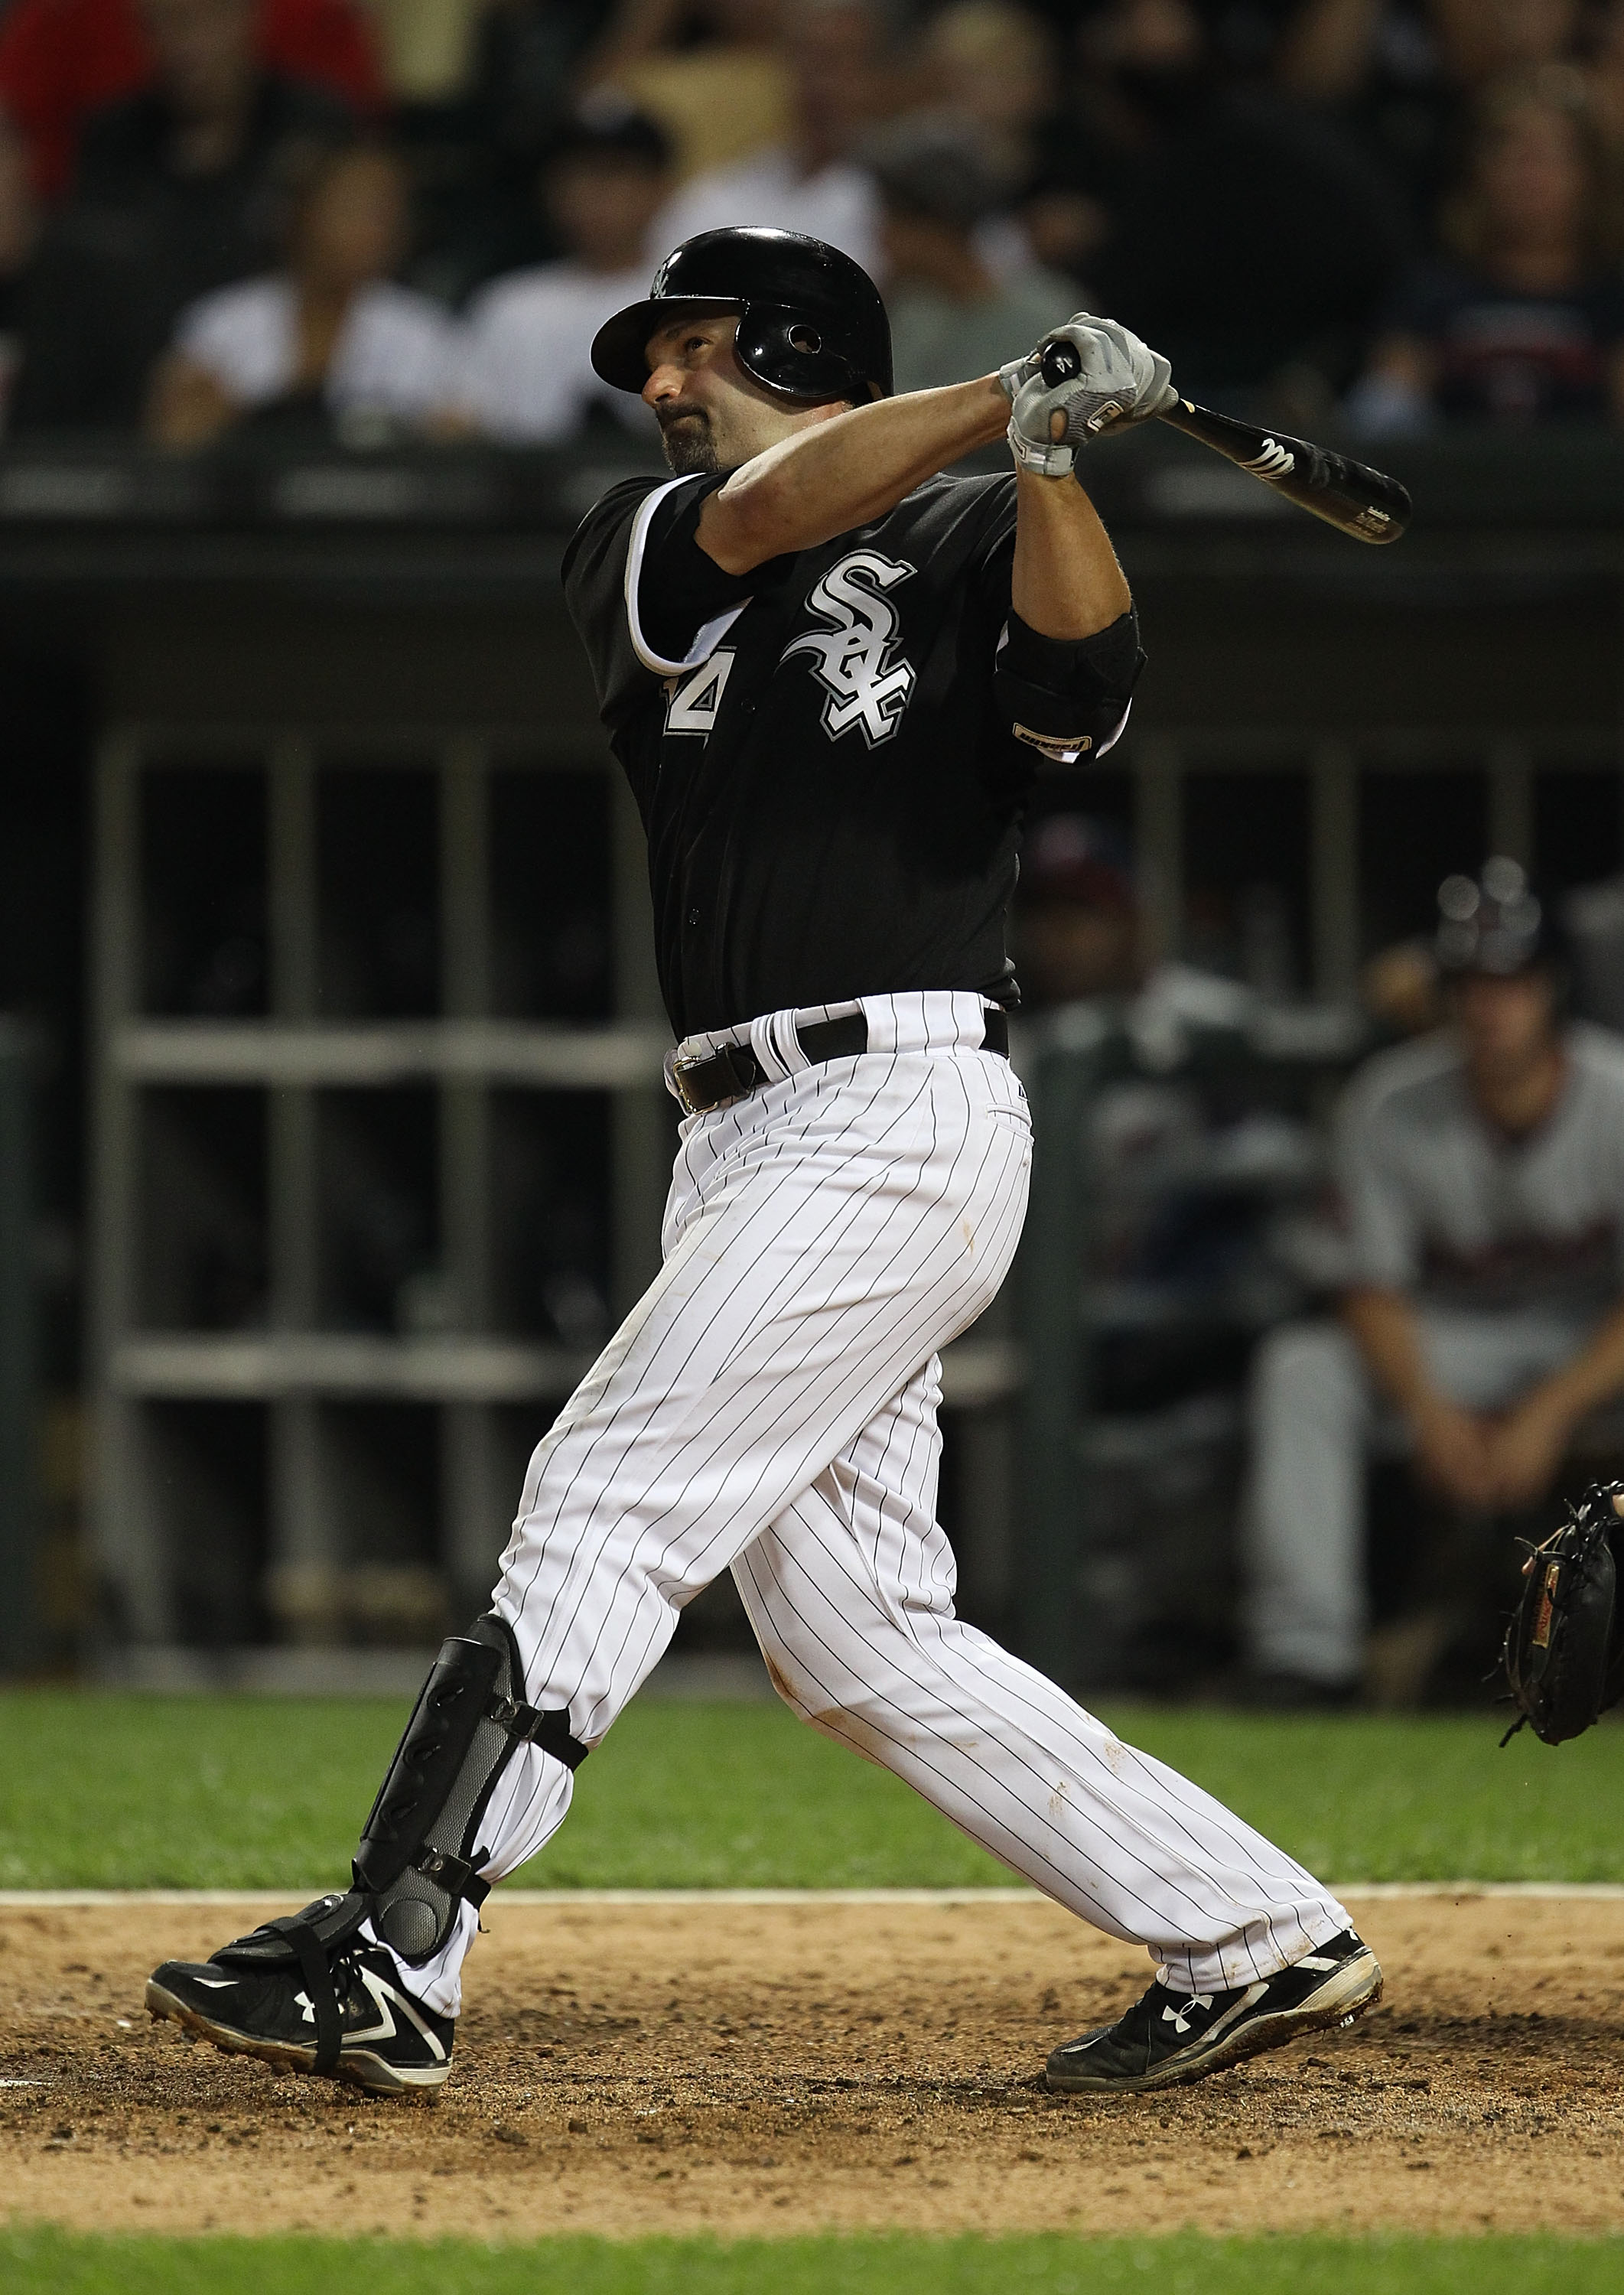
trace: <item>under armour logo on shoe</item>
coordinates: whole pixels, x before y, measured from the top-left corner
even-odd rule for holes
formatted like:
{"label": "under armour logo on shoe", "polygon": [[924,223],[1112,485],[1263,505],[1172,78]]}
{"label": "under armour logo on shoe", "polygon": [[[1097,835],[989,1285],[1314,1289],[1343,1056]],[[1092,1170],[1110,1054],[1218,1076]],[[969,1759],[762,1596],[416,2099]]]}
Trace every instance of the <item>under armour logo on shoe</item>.
{"label": "under armour logo on shoe", "polygon": [[294,1995],[294,2004],[301,2009],[303,2021],[314,2024],[315,2021],[314,2007],[309,1997],[305,1991],[299,1991]]}
{"label": "under armour logo on shoe", "polygon": [[1163,2012],[1163,2021],[1171,2021],[1179,2034],[1182,2037],[1189,2029],[1189,2020],[1187,2011],[1193,2008],[1206,2009],[1212,2005],[1212,1996],[1195,1995],[1185,1997],[1181,2004],[1165,2007]]}

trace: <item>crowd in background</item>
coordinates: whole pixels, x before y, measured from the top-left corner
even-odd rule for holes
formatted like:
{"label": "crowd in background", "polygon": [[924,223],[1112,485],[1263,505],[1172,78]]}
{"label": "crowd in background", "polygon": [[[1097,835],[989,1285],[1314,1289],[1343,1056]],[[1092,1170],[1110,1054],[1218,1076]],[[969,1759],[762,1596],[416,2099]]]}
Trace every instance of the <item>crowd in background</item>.
{"label": "crowd in background", "polygon": [[1624,0],[11,0],[0,13],[0,313],[12,433],[79,428],[198,445],[239,426],[322,425],[359,440],[405,431],[540,442],[642,413],[598,385],[585,355],[594,329],[684,236],[743,221],[801,229],[845,248],[881,281],[894,317],[900,388],[983,373],[1079,306],[1108,309],[1156,344],[1190,389],[1216,404],[1383,436],[1453,419],[1510,423],[1624,416]]}

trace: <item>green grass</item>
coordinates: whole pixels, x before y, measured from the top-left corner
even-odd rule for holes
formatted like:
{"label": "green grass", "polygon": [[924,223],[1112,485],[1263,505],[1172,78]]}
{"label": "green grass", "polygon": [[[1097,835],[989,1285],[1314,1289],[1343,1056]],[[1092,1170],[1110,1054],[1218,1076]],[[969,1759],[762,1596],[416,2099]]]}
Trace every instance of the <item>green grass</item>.
{"label": "green grass", "polygon": [[[405,1710],[388,1702],[145,1697],[50,1691],[0,1695],[0,1887],[303,1887],[340,1879]],[[1196,1778],[1329,1879],[1624,1881],[1624,1729],[1607,1726],[1555,1751],[1525,1735],[1500,1753],[1491,1714],[1285,1719],[1188,1710],[1140,1710],[1111,1713],[1124,1735]],[[532,1886],[964,1886],[1000,1883],[1009,1876],[896,1782],[765,1705],[633,1705],[581,1774],[568,1824],[523,1877]]]}
{"label": "green grass", "polygon": [[718,2244],[708,2241],[567,2239],[502,2250],[461,2242],[416,2245],[311,2240],[94,2238],[45,2232],[0,2234],[0,2285],[20,2295],[328,2295],[328,2290],[364,2291],[364,2295],[1094,2295],[1095,2290],[1135,2289],[1147,2295],[1612,2295],[1624,2275],[1624,2243],[1537,2238],[1357,2241],[1317,2236],[1216,2241],[1196,2236],[1083,2242],[1060,2236],[934,2241],[896,2236]]}

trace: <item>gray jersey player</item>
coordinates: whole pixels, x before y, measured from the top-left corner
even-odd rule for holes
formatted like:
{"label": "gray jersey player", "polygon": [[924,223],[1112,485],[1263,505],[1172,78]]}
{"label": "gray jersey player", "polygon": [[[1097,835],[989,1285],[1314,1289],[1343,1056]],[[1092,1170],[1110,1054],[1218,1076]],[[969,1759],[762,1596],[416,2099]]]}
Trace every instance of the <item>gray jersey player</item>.
{"label": "gray jersey player", "polygon": [[1530,1504],[1548,1488],[1578,1420],[1624,1384],[1624,1042],[1607,1033],[1561,1019],[1561,968],[1548,922],[1519,864],[1503,856],[1441,886],[1436,949],[1453,1010],[1449,1030],[1375,1058],[1351,1088],[1340,1115],[1336,1164],[1348,1230],[1348,1284],[1341,1322],[1287,1327],[1261,1348],[1254,1387],[1251,1624],[1254,1663],[1281,1694],[1313,1697],[1352,1689],[1360,1677],[1365,1625],[1363,1481],[1366,1450],[1385,1410],[1426,1476],[1457,1504],[1484,1511]]}

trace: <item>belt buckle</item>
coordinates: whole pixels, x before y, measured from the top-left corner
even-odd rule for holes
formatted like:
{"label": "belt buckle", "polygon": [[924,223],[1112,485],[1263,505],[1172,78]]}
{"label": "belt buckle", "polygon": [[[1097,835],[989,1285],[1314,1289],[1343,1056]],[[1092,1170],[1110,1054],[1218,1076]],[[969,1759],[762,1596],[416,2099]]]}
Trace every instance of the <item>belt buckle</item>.
{"label": "belt buckle", "polygon": [[690,1095],[686,1081],[687,1074],[707,1063],[712,1055],[706,1054],[678,1051],[673,1057],[672,1064],[672,1079],[676,1096],[685,1114],[694,1115],[706,1111]]}

